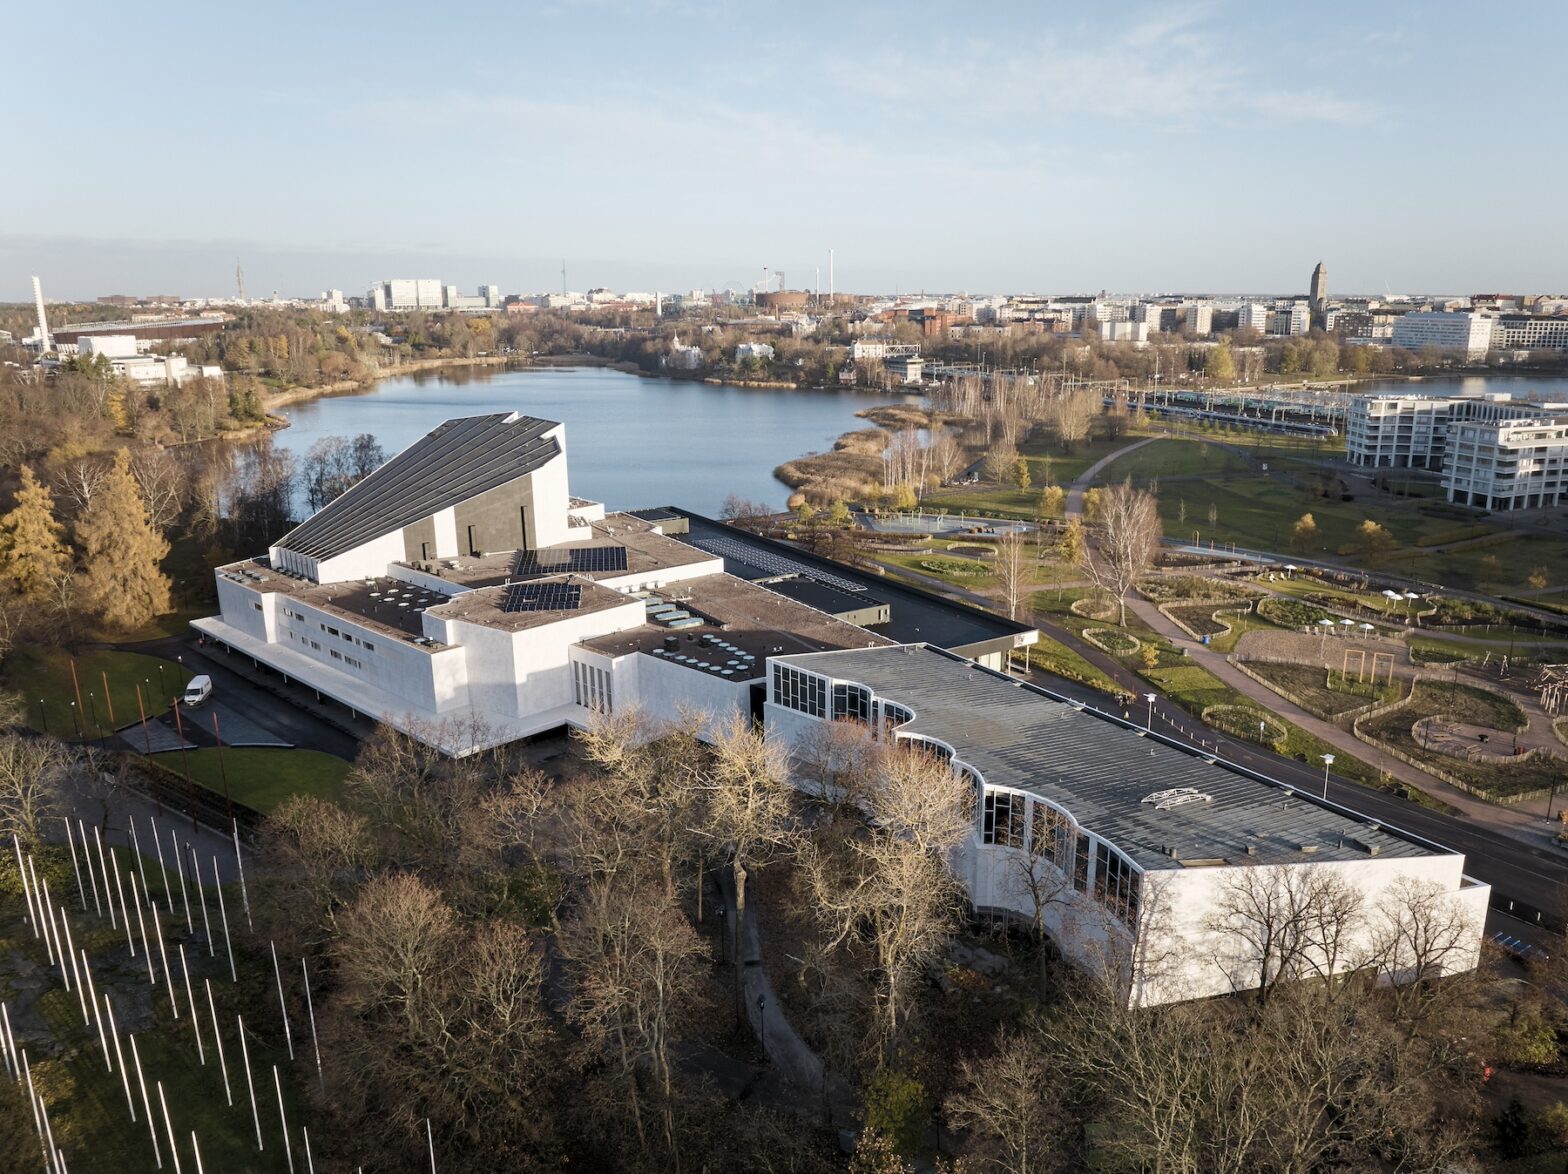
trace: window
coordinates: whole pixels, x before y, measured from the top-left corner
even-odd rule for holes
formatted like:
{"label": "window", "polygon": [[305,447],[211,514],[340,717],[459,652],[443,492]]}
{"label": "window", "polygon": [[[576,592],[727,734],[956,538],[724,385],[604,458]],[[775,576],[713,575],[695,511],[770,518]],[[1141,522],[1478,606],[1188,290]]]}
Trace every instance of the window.
{"label": "window", "polygon": [[884,727],[887,730],[906,724],[913,720],[914,716],[913,712],[902,706],[893,703],[882,702],[882,716]]}
{"label": "window", "polygon": [[336,628],[324,626],[325,631],[332,636],[338,636],[340,632]]}
{"label": "window", "polygon": [[1083,833],[1078,833],[1075,842],[1074,867],[1074,887],[1076,891],[1086,892],[1088,887],[1089,853],[1089,837]]}
{"label": "window", "polygon": [[352,634],[346,631],[342,633],[342,638],[347,642],[352,643],[354,642],[354,638]]}
{"label": "window", "polygon": [[366,651],[373,652],[375,647],[373,643],[367,640],[361,640],[360,644]]}
{"label": "window", "polygon": [[1121,853],[1104,842],[1096,844],[1094,896],[1120,920],[1129,926],[1136,924],[1141,892],[1141,875]]}
{"label": "window", "polygon": [[775,664],[773,671],[773,690],[775,703],[819,718],[827,716],[827,692],[825,679],[784,665]]}
{"label": "window", "polygon": [[1034,855],[1047,859],[1060,871],[1065,874],[1071,865],[1073,857],[1073,825],[1065,814],[1043,801],[1037,799],[1032,802],[1031,823],[1031,850]]}
{"label": "window", "polygon": [[869,691],[860,686],[840,684],[835,684],[832,691],[833,703],[832,717],[837,720],[852,720],[864,723],[870,720],[871,699]]}
{"label": "window", "polygon": [[985,793],[983,806],[982,843],[1022,848],[1024,844],[1025,816],[1025,796],[1008,791],[989,790]]}
{"label": "window", "polygon": [[261,603],[256,601],[252,601],[251,605],[253,609],[259,612],[263,610]]}
{"label": "window", "polygon": [[310,645],[313,650],[320,650],[321,646],[319,642],[313,640],[310,641]]}
{"label": "window", "polygon": [[336,660],[343,660],[343,654],[339,651],[335,649],[330,650],[331,657]]}
{"label": "window", "polygon": [[573,661],[574,697],[577,704],[592,711],[607,714],[612,713],[612,683],[609,670],[585,662]]}

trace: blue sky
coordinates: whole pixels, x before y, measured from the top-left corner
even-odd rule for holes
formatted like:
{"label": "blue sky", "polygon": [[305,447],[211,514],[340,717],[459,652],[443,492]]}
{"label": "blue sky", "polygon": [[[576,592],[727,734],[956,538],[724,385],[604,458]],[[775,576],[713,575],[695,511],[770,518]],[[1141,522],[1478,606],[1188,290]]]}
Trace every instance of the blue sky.
{"label": "blue sky", "polygon": [[1303,290],[1312,264],[1325,259],[1335,293],[1568,289],[1568,236],[1560,222],[1567,169],[1558,90],[1568,4],[1522,4],[1500,12],[1475,3],[922,3],[327,3],[29,4],[7,12],[8,59],[0,75],[13,145],[0,187],[0,299],[27,298],[33,271],[60,298],[119,292],[228,293],[239,257],[251,293],[359,292],[382,276],[426,276],[526,290],[558,288],[563,257],[571,285],[674,290],[754,282],[767,264],[808,289],[834,247],[838,287],[856,291]]}

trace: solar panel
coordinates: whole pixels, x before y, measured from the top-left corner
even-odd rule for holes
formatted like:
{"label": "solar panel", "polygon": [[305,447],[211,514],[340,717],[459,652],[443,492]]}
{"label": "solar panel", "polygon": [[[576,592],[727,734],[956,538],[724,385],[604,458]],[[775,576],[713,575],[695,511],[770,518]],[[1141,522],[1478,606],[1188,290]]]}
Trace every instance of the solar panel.
{"label": "solar panel", "polygon": [[507,613],[533,611],[574,610],[580,606],[581,587],[575,584],[555,583],[524,584],[514,584],[508,587],[500,610]]}
{"label": "solar panel", "polygon": [[753,567],[767,576],[796,575],[812,579],[856,595],[863,595],[865,589],[862,585],[821,571],[807,565],[762,549],[758,549],[726,537],[701,536],[688,539],[691,544],[709,553]]}
{"label": "solar panel", "polygon": [[548,574],[565,573],[605,573],[628,570],[626,547],[613,545],[519,552],[513,570],[513,578],[530,578]]}

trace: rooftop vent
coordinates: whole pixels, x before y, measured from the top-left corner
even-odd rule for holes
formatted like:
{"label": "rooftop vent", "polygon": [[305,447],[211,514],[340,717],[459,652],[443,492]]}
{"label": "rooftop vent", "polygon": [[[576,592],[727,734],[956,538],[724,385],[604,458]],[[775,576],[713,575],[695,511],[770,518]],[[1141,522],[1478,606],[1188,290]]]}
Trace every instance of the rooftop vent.
{"label": "rooftop vent", "polygon": [[1151,804],[1157,810],[1166,810],[1176,807],[1199,802],[1212,802],[1212,796],[1190,787],[1180,787],[1157,791],[1146,796],[1140,802],[1144,804]]}

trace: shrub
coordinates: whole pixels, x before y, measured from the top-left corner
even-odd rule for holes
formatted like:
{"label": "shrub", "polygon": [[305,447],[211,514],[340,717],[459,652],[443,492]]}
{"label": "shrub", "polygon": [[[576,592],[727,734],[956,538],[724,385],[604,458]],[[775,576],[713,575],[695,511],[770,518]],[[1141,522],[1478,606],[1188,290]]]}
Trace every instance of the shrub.
{"label": "shrub", "polygon": [[984,575],[989,569],[982,563],[972,560],[956,558],[933,558],[919,561],[920,567],[938,574],[965,577]]}
{"label": "shrub", "polygon": [[889,1068],[885,1068],[871,1077],[865,1086],[864,1105],[865,1128],[886,1139],[900,1155],[910,1159],[917,1153],[930,1116],[929,1100],[923,1084],[905,1073]]}
{"label": "shrub", "polygon": [[1502,1059],[1525,1064],[1549,1064],[1557,1059],[1559,1051],[1555,1028],[1544,1019],[1538,1011],[1531,1011],[1520,1015],[1511,1023],[1499,1027],[1495,1034],[1497,1054]]}

